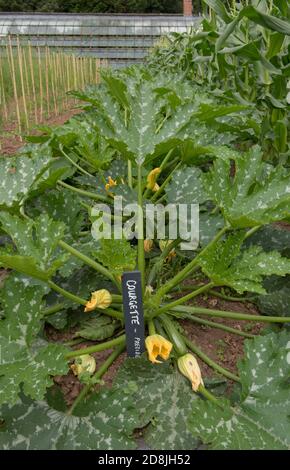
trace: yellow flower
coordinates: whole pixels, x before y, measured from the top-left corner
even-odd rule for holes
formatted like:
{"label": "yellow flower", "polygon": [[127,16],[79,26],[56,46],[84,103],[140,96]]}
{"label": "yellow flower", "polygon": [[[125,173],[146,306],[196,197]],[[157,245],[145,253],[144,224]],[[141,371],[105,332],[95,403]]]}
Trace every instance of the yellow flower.
{"label": "yellow flower", "polygon": [[151,250],[153,246],[153,240],[149,239],[145,239],[144,242],[144,248],[145,252],[149,253]]}
{"label": "yellow flower", "polygon": [[192,385],[192,388],[195,392],[199,390],[198,389],[200,385],[203,385],[203,381],[201,376],[201,372],[198,363],[196,359],[192,354],[188,353],[178,359],[178,366],[180,371],[183,375],[189,379]]}
{"label": "yellow flower", "polygon": [[85,354],[76,359],[74,363],[70,367],[74,374],[74,375],[79,376],[87,371],[90,375],[94,373],[96,369],[96,363],[95,358],[87,354]]}
{"label": "yellow flower", "polygon": [[[172,240],[160,240],[159,243],[160,250],[163,251],[166,247],[174,241]],[[176,256],[176,252],[174,248],[169,252],[169,253],[167,257],[166,256],[166,261],[172,261],[170,260]]]}
{"label": "yellow flower", "polygon": [[109,307],[112,302],[112,297],[109,291],[105,289],[101,289],[92,293],[90,301],[88,301],[85,307],[85,312],[89,312],[92,311],[97,308],[101,309],[105,309]]}
{"label": "yellow flower", "polygon": [[162,362],[156,359],[159,355],[162,359],[167,360],[169,357],[173,346],[171,342],[170,342],[160,335],[156,334],[155,334],[148,336],[145,341],[146,348],[148,353],[149,359],[152,363],[160,363]]}
{"label": "yellow flower", "polygon": [[116,186],[117,184],[117,182],[111,178],[111,176],[108,177],[108,182],[105,186],[106,191],[107,191],[112,187]]}
{"label": "yellow flower", "polygon": [[161,170],[160,168],[156,168],[152,170],[151,170],[147,177],[147,185],[146,187],[154,192],[157,192],[159,188],[159,186],[156,182],[157,179],[159,174],[160,174]]}

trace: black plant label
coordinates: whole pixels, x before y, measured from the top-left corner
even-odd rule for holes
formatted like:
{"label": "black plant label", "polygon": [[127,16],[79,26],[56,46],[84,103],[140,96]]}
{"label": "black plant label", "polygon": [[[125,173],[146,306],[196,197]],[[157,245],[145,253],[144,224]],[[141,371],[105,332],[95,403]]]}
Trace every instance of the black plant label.
{"label": "black plant label", "polygon": [[127,353],[129,357],[136,358],[140,356],[145,350],[145,338],[144,319],[142,293],[141,274],[138,270],[134,271],[123,273],[122,278],[123,306],[125,321],[126,342],[127,348]]}

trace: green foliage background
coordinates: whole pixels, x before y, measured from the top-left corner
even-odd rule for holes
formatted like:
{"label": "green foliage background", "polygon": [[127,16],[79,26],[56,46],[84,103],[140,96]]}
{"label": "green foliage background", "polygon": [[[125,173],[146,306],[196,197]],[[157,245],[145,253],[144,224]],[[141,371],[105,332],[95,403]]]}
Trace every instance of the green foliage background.
{"label": "green foliage background", "polygon": [[168,0],[165,2],[161,0],[0,0],[0,11],[20,11],[37,11],[48,12],[95,13],[182,13],[182,0]]}

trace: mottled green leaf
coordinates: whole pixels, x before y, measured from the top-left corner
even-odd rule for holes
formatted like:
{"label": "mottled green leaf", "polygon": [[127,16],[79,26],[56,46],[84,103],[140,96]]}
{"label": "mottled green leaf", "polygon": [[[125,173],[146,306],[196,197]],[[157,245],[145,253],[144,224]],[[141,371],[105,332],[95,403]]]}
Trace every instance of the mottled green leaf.
{"label": "mottled green leaf", "polygon": [[138,359],[128,359],[124,364],[118,375],[117,380],[118,385],[122,388],[136,387],[135,404],[139,414],[139,427],[144,426],[150,423],[146,429],[144,437],[146,441],[152,449],[179,450],[195,449],[197,442],[192,437],[187,426],[187,419],[193,404],[197,397],[192,391],[189,382],[184,379],[177,371],[173,370],[168,363],[161,364],[157,366],[152,364],[146,359],[140,358]]}
{"label": "mottled green leaf", "polygon": [[97,259],[101,263],[106,267],[109,268],[112,273],[118,276],[122,275],[123,272],[127,270],[129,271],[134,269],[136,265],[136,250],[131,246],[129,242],[123,239],[118,240],[110,239],[101,239],[99,242],[100,248],[95,254]]}
{"label": "mottled green leaf", "polygon": [[275,274],[282,276],[290,272],[290,260],[281,256],[279,252],[275,251],[265,253],[260,246],[253,246],[241,252],[241,248],[244,238],[244,232],[238,232],[228,236],[226,240],[221,240],[212,245],[199,259],[199,263],[204,273],[217,285],[226,285],[233,288],[240,293],[247,291],[261,293],[266,292],[262,285],[263,277]]}
{"label": "mottled green leaf", "polygon": [[5,449],[30,450],[112,450],[135,449],[136,445],[131,436],[136,420],[136,410],[132,396],[128,393],[122,393],[117,389],[103,391],[94,396],[89,403],[78,408],[80,416],[69,415],[51,408],[44,402],[33,402],[26,398],[12,407],[7,405],[1,409],[1,415],[5,421],[4,431],[0,433],[0,448]]}
{"label": "mottled green leaf", "polygon": [[2,227],[10,236],[17,247],[18,253],[15,254],[0,252],[0,265],[16,270],[22,273],[27,274],[42,280],[49,279],[56,271],[67,260],[67,254],[59,256],[56,251],[58,242],[62,237],[65,231],[64,223],[52,221],[47,214],[43,214],[34,221],[25,219],[21,219],[8,213],[0,213],[0,220]]}
{"label": "mottled green leaf", "polygon": [[74,337],[81,337],[87,339],[87,340],[98,341],[104,340],[112,336],[116,330],[120,327],[120,322],[116,320],[112,319],[107,316],[103,315],[99,315],[96,317],[90,318],[81,324],[81,328],[74,334]]}
{"label": "mottled green leaf", "polygon": [[1,302],[4,314],[4,319],[0,321],[0,346],[1,350],[0,373],[0,403],[16,403],[22,385],[25,394],[35,399],[42,399],[48,386],[53,383],[49,375],[65,374],[68,369],[67,363],[64,358],[65,348],[60,345],[46,343],[40,340],[34,340],[40,328],[42,316],[42,299],[47,290],[45,286],[32,286],[26,287],[24,283],[10,276],[6,281],[1,296]]}
{"label": "mottled green leaf", "polygon": [[27,196],[29,192],[34,186],[48,167],[51,162],[51,158],[48,156],[41,156],[37,154],[31,158],[27,156],[8,158],[1,158],[0,163],[0,172],[1,176],[0,191],[0,208],[10,208],[15,205],[20,204],[21,200]]}
{"label": "mottled green leaf", "polygon": [[222,211],[225,217],[233,227],[238,228],[249,227],[266,224],[274,221],[281,220],[289,215],[290,211],[290,174],[280,167],[274,168],[265,175],[265,179],[262,182],[257,180],[264,167],[262,161],[262,153],[259,147],[255,146],[246,154],[235,160],[235,176],[231,177],[231,164],[230,160],[217,159],[214,163],[213,168],[207,175],[207,180],[205,184],[205,188],[208,192],[209,198],[217,203]]}
{"label": "mottled green leaf", "polygon": [[290,396],[289,384],[290,366],[290,334],[285,332],[278,334],[269,334],[265,336],[257,337],[253,340],[245,340],[245,356],[238,366],[242,385],[241,400],[232,406],[227,400],[220,400],[221,407],[207,400],[196,400],[193,405],[193,411],[190,417],[189,425],[194,437],[199,437],[212,449],[237,450],[288,450],[290,446],[290,423],[289,418]]}

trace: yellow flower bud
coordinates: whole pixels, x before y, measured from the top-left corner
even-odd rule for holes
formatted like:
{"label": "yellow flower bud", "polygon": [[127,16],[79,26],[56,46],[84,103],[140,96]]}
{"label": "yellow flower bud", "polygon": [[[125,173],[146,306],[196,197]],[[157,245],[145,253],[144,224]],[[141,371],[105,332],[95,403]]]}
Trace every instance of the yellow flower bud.
{"label": "yellow flower bud", "polygon": [[160,174],[161,170],[160,168],[156,168],[152,170],[151,170],[147,177],[147,189],[149,189],[154,192],[158,191],[159,187],[159,186],[156,182],[157,179],[159,174]]}
{"label": "yellow flower bud", "polygon": [[156,334],[155,334],[148,336],[145,341],[146,348],[148,353],[149,360],[153,363],[160,363],[162,362],[156,359],[159,355],[162,359],[167,360],[169,357],[173,346],[172,343],[160,335]]}
{"label": "yellow flower bud", "polygon": [[96,363],[95,358],[87,354],[85,354],[76,359],[74,363],[70,367],[74,374],[74,375],[79,376],[87,371],[90,375],[94,373],[96,369]]}
{"label": "yellow flower bud", "polygon": [[105,186],[106,191],[107,191],[112,187],[116,186],[117,184],[117,182],[111,178],[111,176],[108,177],[108,182]]}
{"label": "yellow flower bud", "polygon": [[[172,240],[160,240],[159,243],[160,250],[163,251],[166,247],[174,241]],[[167,257],[166,256],[166,261],[172,261],[170,260],[176,256],[176,252],[174,248],[169,252],[169,253]]]}
{"label": "yellow flower bud", "polygon": [[144,251],[148,253],[150,252],[153,246],[153,240],[149,239],[145,239],[144,242]]}
{"label": "yellow flower bud", "polygon": [[109,291],[105,289],[101,289],[101,290],[96,291],[91,294],[91,300],[87,302],[86,306],[85,307],[85,312],[89,312],[94,310],[97,308],[101,309],[105,309],[109,307],[112,302],[112,297]]}
{"label": "yellow flower bud", "polygon": [[201,376],[201,372],[198,363],[196,359],[192,354],[188,353],[178,359],[178,366],[180,371],[183,375],[189,379],[192,385],[192,388],[195,392],[199,390],[198,389],[200,385],[203,385],[203,381]]}
{"label": "yellow flower bud", "polygon": [[151,285],[147,285],[145,288],[145,296],[146,296],[150,297],[154,290],[152,286]]}

